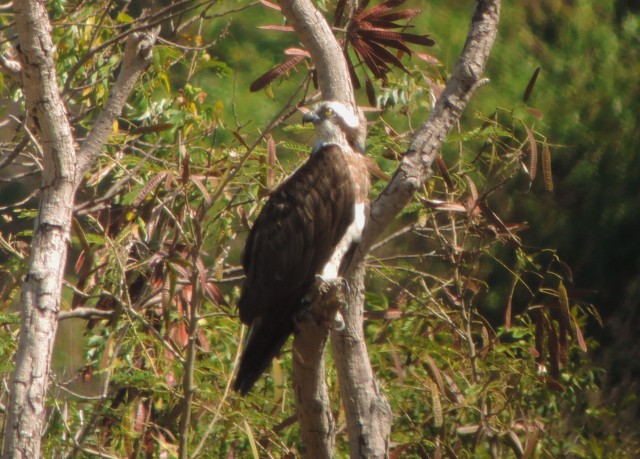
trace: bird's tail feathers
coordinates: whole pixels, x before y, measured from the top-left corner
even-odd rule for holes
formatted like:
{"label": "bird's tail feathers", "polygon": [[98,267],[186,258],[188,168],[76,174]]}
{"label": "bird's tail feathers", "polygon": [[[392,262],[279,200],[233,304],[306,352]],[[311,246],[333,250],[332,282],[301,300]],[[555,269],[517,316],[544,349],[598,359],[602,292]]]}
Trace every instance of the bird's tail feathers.
{"label": "bird's tail feathers", "polygon": [[238,371],[233,385],[233,389],[245,395],[249,392],[255,383],[269,366],[275,356],[276,357],[292,332],[294,328],[293,323],[285,322],[264,320],[264,318],[256,318],[250,327],[245,346],[242,354]]}

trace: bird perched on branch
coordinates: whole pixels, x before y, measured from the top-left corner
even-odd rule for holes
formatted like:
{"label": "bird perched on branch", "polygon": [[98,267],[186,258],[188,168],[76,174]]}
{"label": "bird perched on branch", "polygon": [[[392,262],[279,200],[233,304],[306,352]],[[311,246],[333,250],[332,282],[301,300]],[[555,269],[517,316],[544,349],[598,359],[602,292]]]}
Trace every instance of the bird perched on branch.
{"label": "bird perched on branch", "polygon": [[234,384],[234,389],[244,395],[249,391],[294,331],[297,315],[307,306],[317,275],[326,280],[341,276],[360,239],[368,209],[369,177],[363,154],[366,124],[349,106],[336,101],[325,101],[316,105],[313,110],[304,115],[303,122],[314,123],[317,134],[317,140],[308,160],[270,195],[248,236],[242,258],[243,269],[246,275],[238,305],[240,320],[250,327]]}

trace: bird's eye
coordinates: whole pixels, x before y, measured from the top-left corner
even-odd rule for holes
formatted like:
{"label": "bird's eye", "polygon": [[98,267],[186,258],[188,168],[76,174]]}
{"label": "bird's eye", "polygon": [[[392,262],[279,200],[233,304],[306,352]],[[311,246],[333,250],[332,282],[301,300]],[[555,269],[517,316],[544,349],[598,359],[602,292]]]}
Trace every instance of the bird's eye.
{"label": "bird's eye", "polygon": [[332,117],[334,114],[334,110],[331,108],[327,107],[322,110],[322,115],[325,117]]}

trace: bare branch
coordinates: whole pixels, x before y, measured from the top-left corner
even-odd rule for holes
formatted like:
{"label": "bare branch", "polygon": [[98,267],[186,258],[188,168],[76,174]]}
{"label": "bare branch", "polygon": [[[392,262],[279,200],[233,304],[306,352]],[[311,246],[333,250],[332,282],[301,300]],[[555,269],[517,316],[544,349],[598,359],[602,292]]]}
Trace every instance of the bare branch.
{"label": "bare branch", "polygon": [[0,54],[0,71],[8,75],[14,79],[20,82],[21,70],[21,66],[19,62],[15,60],[6,57]]}
{"label": "bare branch", "polygon": [[113,123],[120,115],[129,95],[143,70],[150,64],[152,56],[152,49],[160,29],[156,28],[153,32],[149,33],[140,32],[132,34],[127,40],[122,63],[122,69],[112,89],[106,104],[100,113],[89,135],[83,143],[78,155],[78,167],[77,176],[79,181],[95,161],[113,128]]}
{"label": "bare branch", "polygon": [[61,311],[58,316],[59,321],[75,318],[79,318],[88,320],[91,319],[100,318],[107,319],[113,317],[113,311],[108,311],[92,308],[81,307],[68,311]]}
{"label": "bare branch", "polygon": [[448,134],[458,120],[475,90],[487,81],[481,78],[497,33],[501,0],[481,0],[477,3],[464,49],[457,62],[453,73],[427,121],[421,125],[414,136],[407,153],[404,157],[392,180],[372,205],[370,217],[365,228],[361,245],[361,254],[366,253],[385,228],[406,205],[419,187],[431,177],[431,165]]}

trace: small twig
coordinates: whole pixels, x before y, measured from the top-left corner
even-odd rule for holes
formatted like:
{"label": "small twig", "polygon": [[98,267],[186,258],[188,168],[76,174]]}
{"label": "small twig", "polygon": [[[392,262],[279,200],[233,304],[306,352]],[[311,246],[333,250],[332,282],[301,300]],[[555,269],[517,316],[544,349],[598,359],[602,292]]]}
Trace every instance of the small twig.
{"label": "small twig", "polygon": [[112,317],[114,313],[113,311],[106,311],[93,308],[81,307],[68,311],[61,311],[58,315],[58,320],[60,321],[75,318],[79,318],[87,320],[97,318],[108,319]]}

